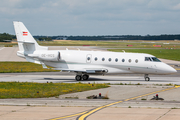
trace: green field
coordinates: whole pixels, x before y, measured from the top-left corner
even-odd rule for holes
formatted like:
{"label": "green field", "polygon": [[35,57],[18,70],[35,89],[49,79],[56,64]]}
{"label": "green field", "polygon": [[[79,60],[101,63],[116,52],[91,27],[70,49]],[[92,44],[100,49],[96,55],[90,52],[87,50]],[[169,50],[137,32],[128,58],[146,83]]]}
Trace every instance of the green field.
{"label": "green field", "polygon": [[0,97],[1,99],[10,98],[34,98],[51,97],[57,97],[60,95],[69,93],[80,92],[90,90],[98,89],[102,88],[106,88],[109,86],[106,84],[95,84],[95,82],[92,86],[92,84],[72,83],[39,83],[21,82],[0,82]]}
{"label": "green field", "polygon": [[[110,47],[115,48],[154,48],[153,44],[154,45],[161,45],[160,49],[161,48],[176,48],[180,49],[180,41],[158,41],[136,40],[125,40],[109,41],[88,41],[72,40],[64,40],[62,41],[60,40],[56,41],[38,41],[38,45],[39,44],[43,46],[82,46],[86,45],[91,46]],[[16,45],[17,47],[17,43],[8,43],[0,42],[0,46],[10,47]],[[133,45],[131,47],[127,46],[129,45]]]}
{"label": "green field", "polygon": [[57,70],[43,69],[42,65],[32,63],[28,62],[0,62],[0,73],[10,73],[25,72],[53,72]]}
{"label": "green field", "polygon": [[122,50],[125,50],[125,52],[140,53],[146,53],[156,56],[158,58],[160,58],[172,60],[180,61],[180,49],[109,49],[109,51],[120,52],[122,52]]}
{"label": "green field", "polygon": [[[51,41],[47,42],[47,41],[38,42],[40,45],[45,46],[81,46],[85,45],[94,46],[109,47],[116,48],[156,48],[152,45],[161,45],[160,49],[161,48],[180,48],[180,41],[141,41],[135,40],[127,41],[129,40],[123,41],[124,40],[118,41],[119,40],[115,41],[80,41],[76,40],[78,41],[73,40],[73,41],[68,40],[66,41]],[[130,47],[128,47],[128,45],[133,45]],[[168,43],[169,44],[164,44],[164,43]]]}

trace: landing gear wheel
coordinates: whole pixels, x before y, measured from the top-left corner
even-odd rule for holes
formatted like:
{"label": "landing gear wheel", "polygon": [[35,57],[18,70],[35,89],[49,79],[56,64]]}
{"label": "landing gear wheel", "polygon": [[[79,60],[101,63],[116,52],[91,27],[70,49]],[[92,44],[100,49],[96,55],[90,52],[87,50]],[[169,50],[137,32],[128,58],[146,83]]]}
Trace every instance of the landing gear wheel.
{"label": "landing gear wheel", "polygon": [[80,75],[76,75],[75,79],[78,81],[80,81],[82,78],[82,76]]}
{"label": "landing gear wheel", "polygon": [[145,81],[150,81],[150,78],[149,77],[145,77]]}
{"label": "landing gear wheel", "polygon": [[89,76],[90,75],[83,75],[82,78],[84,80],[88,80]]}
{"label": "landing gear wheel", "polygon": [[150,77],[149,79],[148,74],[146,74],[144,75],[145,81],[150,81]]}

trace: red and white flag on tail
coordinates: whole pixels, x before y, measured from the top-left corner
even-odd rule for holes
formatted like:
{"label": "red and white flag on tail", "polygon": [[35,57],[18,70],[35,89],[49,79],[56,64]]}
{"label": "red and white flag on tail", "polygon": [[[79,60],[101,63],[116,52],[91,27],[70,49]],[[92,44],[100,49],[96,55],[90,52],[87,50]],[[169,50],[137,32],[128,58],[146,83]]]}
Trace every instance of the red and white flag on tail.
{"label": "red and white flag on tail", "polygon": [[23,36],[27,36],[28,34],[28,32],[23,32]]}

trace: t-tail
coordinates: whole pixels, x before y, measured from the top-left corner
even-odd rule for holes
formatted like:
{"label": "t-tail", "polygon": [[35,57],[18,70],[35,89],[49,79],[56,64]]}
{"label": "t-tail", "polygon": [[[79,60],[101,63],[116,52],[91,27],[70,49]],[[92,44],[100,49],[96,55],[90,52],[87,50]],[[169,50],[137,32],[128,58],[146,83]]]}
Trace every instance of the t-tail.
{"label": "t-tail", "polygon": [[16,35],[19,48],[19,51],[17,51],[17,55],[20,57],[26,58],[26,60],[30,62],[37,63],[33,60],[35,59],[31,60],[33,59],[29,59],[31,58],[27,55],[31,55],[36,51],[44,51],[48,50],[48,47],[43,47],[39,45],[38,44],[31,34],[30,33],[22,22],[15,21],[13,22]]}

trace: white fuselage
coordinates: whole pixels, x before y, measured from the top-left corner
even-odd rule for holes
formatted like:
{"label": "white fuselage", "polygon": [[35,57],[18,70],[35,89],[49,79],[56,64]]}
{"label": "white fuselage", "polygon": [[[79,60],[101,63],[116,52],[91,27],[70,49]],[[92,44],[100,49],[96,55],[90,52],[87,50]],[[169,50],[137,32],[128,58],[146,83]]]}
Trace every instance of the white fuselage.
{"label": "white fuselage", "polygon": [[44,57],[48,57],[51,56],[47,54],[53,54],[59,52],[60,56],[59,60],[55,61],[49,61],[44,60],[43,62],[47,65],[56,68],[68,69],[73,70],[84,70],[90,69],[94,70],[99,69],[106,69],[108,74],[109,73],[132,73],[151,74],[170,74],[175,72],[177,71],[168,65],[162,62],[152,61],[145,61],[145,57],[155,57],[153,56],[148,54],[136,53],[125,53],[111,52],[91,51],[68,50],[57,50],[59,51],[53,50],[49,50],[48,53],[44,51],[35,51],[34,54],[43,54],[43,52],[48,55],[44,55]]}

